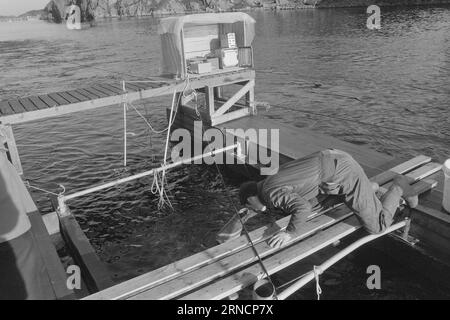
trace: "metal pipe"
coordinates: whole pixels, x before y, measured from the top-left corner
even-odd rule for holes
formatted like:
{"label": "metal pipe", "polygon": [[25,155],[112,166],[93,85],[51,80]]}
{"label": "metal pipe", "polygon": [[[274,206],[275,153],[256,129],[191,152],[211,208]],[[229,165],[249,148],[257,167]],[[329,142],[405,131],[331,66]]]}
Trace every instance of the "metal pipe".
{"label": "metal pipe", "polygon": [[126,95],[126,88],[125,81],[122,81],[123,90],[125,97],[125,99],[123,99],[123,115],[124,135],[124,167],[126,167],[127,163],[127,122],[126,118],[127,116],[126,111],[127,107],[126,100],[127,100]]}
{"label": "metal pipe", "polygon": [[[391,226],[381,233],[377,234],[372,234],[362,238],[353,243],[346,248],[341,251],[325,262],[321,265],[317,267],[320,274],[342,259],[355,250],[365,244],[389,233],[406,226],[407,221],[405,220]],[[277,294],[278,300],[283,300],[285,299],[297,291],[311,281],[315,279],[315,271],[310,271],[310,272],[293,284],[283,291]]]}
{"label": "metal pipe", "polygon": [[157,168],[134,175],[124,178],[120,179],[101,185],[67,195],[61,195],[61,201],[65,201],[88,194],[108,188],[119,184],[131,181],[137,179],[165,170],[170,169],[183,164],[188,164],[194,161],[223,152],[237,148],[240,148],[240,143],[220,149],[214,150],[210,152],[187,159],[172,163],[168,165]]}

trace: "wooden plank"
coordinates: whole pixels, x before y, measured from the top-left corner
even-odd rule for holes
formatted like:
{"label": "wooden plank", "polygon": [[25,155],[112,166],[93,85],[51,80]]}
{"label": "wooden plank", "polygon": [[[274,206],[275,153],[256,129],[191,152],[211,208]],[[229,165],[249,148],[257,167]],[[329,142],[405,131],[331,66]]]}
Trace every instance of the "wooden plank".
{"label": "wooden plank", "polygon": [[49,107],[49,106],[36,96],[32,96],[28,98],[33,102],[37,109],[45,109]]}
{"label": "wooden plank", "polygon": [[101,98],[102,96],[98,94],[94,94],[89,91],[88,91],[84,89],[77,89],[76,91],[81,94],[89,98],[94,100],[97,99]]}
{"label": "wooden plank", "polygon": [[81,102],[84,101],[90,100],[90,98],[82,94],[76,90],[69,90],[71,91],[67,91],[67,95],[68,94],[77,99]]}
{"label": "wooden plank", "polygon": [[66,100],[70,103],[77,103],[81,101],[81,100],[78,99],[74,97],[66,92],[58,92],[57,94]]}
{"label": "wooden plank", "polygon": [[405,167],[410,168],[409,170],[412,170],[421,165],[431,162],[432,158],[427,156],[421,155],[419,155],[405,162],[401,163],[386,171],[381,174],[383,174],[388,176],[392,176],[392,173],[399,174],[403,174],[409,172],[404,170]]}
{"label": "wooden plank", "polygon": [[96,292],[107,288],[113,285],[113,283],[109,276],[105,266],[98,257],[94,249],[87,238],[73,215],[69,214],[68,216],[60,217],[60,227],[61,233],[75,260],[82,270],[83,281],[84,280],[90,292]]}
{"label": "wooden plank", "polygon": [[15,113],[8,102],[9,101],[0,101],[0,115],[6,115],[13,114]]}
{"label": "wooden plank", "polygon": [[98,84],[97,86],[108,89],[109,91],[113,92],[117,95],[119,95],[123,94],[123,90],[122,89],[109,84],[104,84],[103,82],[102,84]]}
{"label": "wooden plank", "polygon": [[67,288],[67,275],[60,260],[55,248],[52,243],[42,219],[41,214],[37,211],[27,213],[32,226],[31,230],[45,265],[46,269],[54,294],[57,299],[74,299],[74,293]]}
{"label": "wooden plank", "polygon": [[244,108],[229,112],[219,116],[213,115],[211,118],[211,125],[215,126],[224,123],[240,118],[249,116],[251,112],[249,108],[247,107],[248,108]]}
{"label": "wooden plank", "polygon": [[84,90],[100,97],[103,97],[101,98],[112,96],[108,94],[107,94],[92,87],[86,87],[82,89]]}
{"label": "wooden plank", "polygon": [[[307,257],[328,246],[361,228],[360,224],[356,217],[350,217],[343,221],[299,243],[289,247],[282,251],[277,253],[270,257],[263,260],[265,267],[269,274],[273,274]],[[225,298],[238,291],[251,285],[263,277],[265,273],[260,264],[257,263],[236,273],[231,277],[220,280],[201,289],[186,295],[180,298],[182,300],[217,300]]]}
{"label": "wooden plank", "polygon": [[[185,273],[199,268],[222,258],[249,247],[249,243],[246,236],[242,236],[237,239],[227,242],[163,267],[124,282],[113,287],[88,297],[90,299],[114,299],[127,297],[132,293],[137,293],[160,284],[165,281],[175,278]],[[414,158],[418,162],[408,161],[404,166],[400,165],[396,167],[396,172],[391,172],[387,174],[382,173],[370,179],[381,185],[387,183],[399,173],[407,172],[412,168],[421,163],[421,158]],[[265,226],[249,233],[254,244],[256,244],[267,239],[270,236],[267,234],[269,227]],[[336,213],[331,213],[331,221],[329,216],[324,218],[317,218],[319,223],[332,223],[334,218],[336,220],[341,218],[342,211],[336,211]],[[277,221],[277,225],[281,229],[285,228],[291,217],[287,216]]]}
{"label": "wooden plank", "polygon": [[[411,182],[418,181],[423,179],[441,170],[442,166],[441,164],[435,163],[428,163],[416,169],[413,172],[404,174],[406,177],[411,179]],[[386,189],[388,189],[392,183],[390,183],[385,186]]]}
{"label": "wooden plank", "polygon": [[26,111],[31,111],[36,110],[38,109],[29,98],[20,98],[22,99],[18,99],[19,103],[24,107]]}
{"label": "wooden plank", "polygon": [[109,96],[116,96],[117,94],[116,92],[102,87],[102,86],[97,85],[93,85],[91,88],[104,93],[105,94]]}
{"label": "wooden plank", "polygon": [[11,107],[14,111],[16,113],[22,113],[27,111],[20,103],[18,100],[14,99],[13,100],[9,100],[9,103]]}
{"label": "wooden plank", "polygon": [[[47,95],[40,95],[39,98],[42,101],[46,104],[47,104],[49,108],[50,108],[60,105],[57,102]],[[48,110],[47,108],[46,110]]]}
{"label": "wooden plank", "polygon": [[70,104],[70,102],[65,99],[57,93],[51,93],[47,95],[54,100],[54,101],[58,103],[58,105],[63,105]]}

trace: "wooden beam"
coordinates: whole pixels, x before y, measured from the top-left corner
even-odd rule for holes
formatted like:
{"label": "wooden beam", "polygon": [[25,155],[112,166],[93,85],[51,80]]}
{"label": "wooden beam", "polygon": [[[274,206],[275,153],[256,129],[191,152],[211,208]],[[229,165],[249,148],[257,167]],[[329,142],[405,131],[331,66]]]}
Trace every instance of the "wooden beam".
{"label": "wooden beam", "polygon": [[214,126],[243,117],[249,116],[251,113],[249,108],[243,108],[233,111],[229,112],[220,116],[215,116],[211,117],[211,125]]}
{"label": "wooden beam", "polygon": [[83,279],[91,293],[111,287],[113,283],[109,276],[105,265],[101,262],[92,246],[79,225],[75,218],[72,214],[67,214],[69,215],[60,218],[60,227],[61,233],[69,249],[69,251],[74,258],[76,262],[81,268]]}
{"label": "wooden beam", "polygon": [[218,109],[211,116],[216,117],[222,115],[229,109],[240,99],[252,88],[254,87],[255,83],[256,82],[252,79],[240,89],[226,102]]}
{"label": "wooden beam", "polygon": [[[301,242],[289,247],[282,251],[277,253],[270,257],[263,260],[265,267],[269,274],[273,274],[305,258],[330,245],[361,228],[361,225],[356,217],[351,217]],[[254,283],[266,275],[260,264],[257,263],[234,274],[230,277],[225,278],[184,296],[179,298],[182,300],[219,300],[227,297]]]}
{"label": "wooden beam", "polygon": [[205,93],[207,108],[209,111],[209,117],[211,118],[212,116],[215,112],[214,93],[214,88],[209,86],[205,87]]}
{"label": "wooden beam", "polygon": [[48,234],[40,213],[39,211],[34,211],[27,214],[32,226],[31,231],[34,237],[46,269],[56,299],[74,299],[75,297],[73,291],[68,289],[67,284],[67,275],[60,260],[55,248],[52,243]]}

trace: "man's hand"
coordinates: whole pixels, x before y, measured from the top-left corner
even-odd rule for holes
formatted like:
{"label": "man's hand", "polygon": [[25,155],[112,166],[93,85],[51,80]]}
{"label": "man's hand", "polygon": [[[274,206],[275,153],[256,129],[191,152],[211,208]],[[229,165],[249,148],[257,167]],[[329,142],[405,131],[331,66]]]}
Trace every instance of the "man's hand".
{"label": "man's hand", "polygon": [[269,245],[274,248],[278,248],[285,244],[289,241],[291,240],[292,236],[288,233],[284,231],[273,236],[269,241]]}

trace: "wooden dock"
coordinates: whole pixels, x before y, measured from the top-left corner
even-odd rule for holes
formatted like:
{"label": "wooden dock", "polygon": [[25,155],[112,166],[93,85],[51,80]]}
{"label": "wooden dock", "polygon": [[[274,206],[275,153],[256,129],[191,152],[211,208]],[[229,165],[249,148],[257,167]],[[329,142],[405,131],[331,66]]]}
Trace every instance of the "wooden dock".
{"label": "wooden dock", "polygon": [[[253,251],[247,238],[243,235],[237,239],[227,242],[135,278],[90,296],[86,299],[223,299],[251,285],[265,275]],[[340,205],[312,219],[304,225],[296,238],[292,240],[290,246],[279,249],[273,249],[265,242],[275,233],[286,228],[290,217],[281,218],[275,225],[265,226],[251,232],[250,236],[269,273],[273,274],[311,255],[356,231],[361,228],[359,221],[345,206]],[[422,165],[432,159],[425,157],[419,157],[396,166],[373,177],[372,180],[385,187],[396,174],[408,172],[408,176],[417,181],[425,176],[424,172],[430,174],[440,166],[432,163],[426,169]],[[420,181],[414,184],[420,194],[431,189],[435,183]]]}
{"label": "wooden dock", "polygon": [[[361,164],[368,176],[386,188],[396,174],[406,174],[411,178],[418,193],[422,193],[421,204],[413,211],[410,236],[420,239],[414,250],[431,256],[442,265],[450,266],[450,218],[441,208],[443,177],[439,164],[433,163],[431,157],[419,156],[412,159],[396,159],[361,146],[357,146],[310,130],[282,124],[259,115],[252,115],[254,104],[254,71],[249,69],[237,69],[190,79],[190,87],[205,95],[206,109],[196,110],[184,104],[180,104],[173,128],[181,127],[194,131],[194,121],[202,120],[202,130],[213,127],[221,129],[280,129],[280,146],[276,152],[271,146],[238,134],[234,138],[247,141],[250,146],[278,153],[280,164],[328,148],[336,148],[348,152]],[[59,216],[61,233],[77,263],[83,269],[84,281],[92,294],[85,299],[222,299],[232,295],[262,278],[264,274],[246,237],[242,236],[235,240],[222,244],[119,284],[113,286],[100,260],[73,216]],[[172,81],[129,83],[125,94],[120,84],[102,84],[86,88],[0,102],[0,126],[11,133],[8,143],[11,157],[17,168],[21,167],[18,151],[14,143],[11,125],[96,108],[116,106],[122,103],[182,92],[186,86],[186,81]],[[289,217],[279,220],[275,225],[265,226],[251,232],[250,236],[269,273],[273,274],[328,247],[333,243],[361,229],[360,223],[346,207],[338,204],[330,210],[312,218],[303,228],[301,234],[286,247],[272,250],[265,241],[275,233],[285,228]],[[49,242],[48,233],[44,232],[42,220],[37,210],[29,216],[43,247],[42,253],[49,265],[58,298],[74,298],[61,284],[65,277],[57,263],[57,255]],[[221,96],[220,87],[231,84],[242,86],[235,94],[227,98]],[[233,166],[237,171],[249,166],[257,175],[262,167],[257,160],[246,158],[250,164]]]}
{"label": "wooden dock", "polygon": [[[0,101],[0,124],[7,125],[26,122],[98,108],[120,105],[124,100],[124,93],[122,83],[102,83],[79,89],[14,99]],[[178,81],[165,78],[152,78],[152,80],[147,80],[143,79],[142,82],[126,82],[126,101],[131,102],[160,96],[173,94],[174,91],[181,92],[186,85],[186,81],[182,80]],[[214,73],[200,77],[194,75],[189,78],[189,87],[193,89],[203,88],[207,86],[216,86],[237,83],[250,79],[254,79],[255,74],[254,70],[242,68],[233,68],[220,72]]]}

